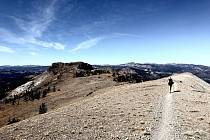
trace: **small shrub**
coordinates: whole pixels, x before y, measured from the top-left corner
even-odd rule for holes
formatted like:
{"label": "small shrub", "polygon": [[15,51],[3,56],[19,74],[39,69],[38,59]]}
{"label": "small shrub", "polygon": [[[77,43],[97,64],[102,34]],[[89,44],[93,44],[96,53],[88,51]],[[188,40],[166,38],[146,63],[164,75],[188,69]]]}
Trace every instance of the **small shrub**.
{"label": "small shrub", "polygon": [[33,89],[32,91],[28,91],[28,96],[29,100],[34,101],[35,99],[35,95]]}
{"label": "small shrub", "polygon": [[44,90],[42,94],[42,98],[46,97],[47,95],[47,90]]}
{"label": "small shrub", "polygon": [[53,86],[53,92],[56,92],[56,88],[57,87]]}
{"label": "small shrub", "polygon": [[49,85],[47,90],[49,93],[51,89]]}
{"label": "small shrub", "polygon": [[11,117],[13,118],[9,118],[7,125],[15,123],[20,121],[21,120],[15,117]]}
{"label": "small shrub", "polygon": [[34,94],[34,98],[38,100],[39,100],[41,96],[41,92],[40,91],[36,91]]}
{"label": "small shrub", "polygon": [[46,103],[42,103],[39,108],[39,114],[43,114],[47,112],[47,107]]}

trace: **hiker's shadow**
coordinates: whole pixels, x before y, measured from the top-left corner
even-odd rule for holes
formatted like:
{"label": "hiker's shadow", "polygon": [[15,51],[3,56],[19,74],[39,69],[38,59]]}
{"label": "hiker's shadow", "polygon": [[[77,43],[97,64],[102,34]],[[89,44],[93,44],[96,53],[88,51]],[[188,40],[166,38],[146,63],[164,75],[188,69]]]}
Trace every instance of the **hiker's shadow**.
{"label": "hiker's shadow", "polygon": [[172,93],[182,92],[179,90],[175,90],[177,91],[173,91]]}

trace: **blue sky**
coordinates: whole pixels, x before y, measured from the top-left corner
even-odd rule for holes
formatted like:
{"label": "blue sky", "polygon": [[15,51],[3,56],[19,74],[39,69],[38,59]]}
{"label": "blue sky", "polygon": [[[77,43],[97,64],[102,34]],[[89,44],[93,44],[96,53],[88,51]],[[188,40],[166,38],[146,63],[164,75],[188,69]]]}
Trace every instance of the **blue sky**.
{"label": "blue sky", "polygon": [[129,62],[150,63],[186,63],[201,64],[210,66],[210,15],[210,0],[0,0],[0,65],[49,65],[54,62],[61,62],[84,61],[93,64],[120,64]]}

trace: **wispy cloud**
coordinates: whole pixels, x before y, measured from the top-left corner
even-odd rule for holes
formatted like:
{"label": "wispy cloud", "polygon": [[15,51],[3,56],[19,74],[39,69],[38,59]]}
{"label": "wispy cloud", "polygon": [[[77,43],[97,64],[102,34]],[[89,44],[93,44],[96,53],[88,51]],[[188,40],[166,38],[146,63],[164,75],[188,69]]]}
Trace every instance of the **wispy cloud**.
{"label": "wispy cloud", "polygon": [[51,42],[53,41],[49,42],[40,40],[38,40],[35,38],[30,38],[27,40],[25,40],[26,42],[32,44],[40,46],[47,48],[53,48],[57,50],[64,50],[65,49],[65,45],[62,44],[58,42]]}
{"label": "wispy cloud", "polygon": [[17,25],[24,33],[22,36],[17,36],[15,33],[8,30],[4,28],[0,28],[0,40],[4,41],[4,42],[16,44],[26,45],[31,44],[29,45],[40,46],[47,48],[53,48],[57,50],[63,50],[65,49],[65,45],[61,43],[52,41],[46,41],[42,39],[42,37],[44,34],[44,33],[48,28],[52,22],[55,18],[55,8],[56,2],[59,0],[52,0],[48,5],[47,7],[43,8],[38,8],[38,10],[33,12],[32,14],[28,14],[26,19],[22,19],[17,17],[11,16],[10,17],[15,21]]}
{"label": "wispy cloud", "polygon": [[41,40],[29,35],[27,36],[19,37],[15,34],[5,29],[1,28],[0,29],[0,39],[5,42],[13,44],[24,45],[30,44],[31,45],[41,46],[47,48],[53,48],[57,50],[63,50],[65,49],[65,45],[62,44],[58,42],[54,42],[52,41],[50,42]]}
{"label": "wispy cloud", "polygon": [[0,28],[0,37],[1,41],[2,41],[14,44],[23,44],[26,42],[24,41],[25,39],[21,37],[19,37],[15,34],[4,28]]}
{"label": "wispy cloud", "polygon": [[0,46],[0,52],[7,53],[13,53],[16,52],[12,49],[8,47],[4,46]]}
{"label": "wispy cloud", "polygon": [[107,37],[95,37],[97,38],[92,38],[84,41],[80,43],[74,48],[70,51],[72,52],[76,52],[84,49],[88,49],[94,47],[95,46],[101,41]]}
{"label": "wispy cloud", "polygon": [[69,51],[72,52],[78,52],[78,51],[91,48],[97,45],[100,41],[111,38],[125,37],[134,38],[143,38],[140,36],[135,34],[121,33],[112,33],[114,34],[98,37],[92,38],[88,37],[90,36],[84,35],[87,36],[89,39],[79,43],[80,44],[76,45],[76,47]]}
{"label": "wispy cloud", "polygon": [[134,34],[124,33],[114,33],[113,36],[118,37],[122,36],[123,37],[137,38],[142,38],[142,36]]}
{"label": "wispy cloud", "polygon": [[28,18],[26,22],[26,19],[23,20],[23,19],[15,17],[12,17],[16,22],[19,28],[21,29],[30,35],[34,37],[41,37],[46,30],[47,30],[50,25],[50,24],[55,18],[55,5],[57,1],[58,0],[52,0],[52,2],[46,7],[42,9],[43,8],[38,8],[36,12],[27,15]]}

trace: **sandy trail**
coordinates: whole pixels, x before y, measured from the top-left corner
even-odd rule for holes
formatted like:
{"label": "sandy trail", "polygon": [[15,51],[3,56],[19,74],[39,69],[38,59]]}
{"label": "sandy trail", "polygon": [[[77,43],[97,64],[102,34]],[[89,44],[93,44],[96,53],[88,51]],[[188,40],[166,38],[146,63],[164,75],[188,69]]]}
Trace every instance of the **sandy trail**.
{"label": "sandy trail", "polygon": [[164,99],[163,110],[162,120],[160,126],[158,134],[156,138],[154,139],[163,140],[169,140],[173,138],[172,134],[173,130],[173,128],[172,123],[174,122],[173,119],[173,94],[168,93],[165,97]]}
{"label": "sandy trail", "polygon": [[189,74],[183,75],[174,75],[172,78],[174,79],[175,83],[173,87],[173,93],[171,94],[169,93],[165,95],[162,101],[162,107],[160,108],[162,111],[162,119],[157,127],[157,131],[153,139],[156,140],[173,140],[171,139],[180,140],[196,139],[208,140],[209,136],[210,128],[209,130],[210,121],[209,108],[210,104],[208,103],[210,98],[209,91],[209,85],[203,81],[194,76]]}
{"label": "sandy trail", "polygon": [[180,134],[174,134],[178,132],[175,131],[176,124],[176,120],[175,119],[177,115],[175,109],[174,111],[175,105],[174,101],[174,96],[176,96],[176,92],[180,92],[180,83],[179,85],[178,81],[173,81],[175,82],[173,86],[172,87],[172,93],[169,93],[169,92],[160,100],[159,101],[161,105],[161,107],[159,109],[160,112],[162,112],[161,117],[161,119],[157,129],[157,131],[153,137],[153,140],[170,140],[174,138],[174,136],[178,135]]}

